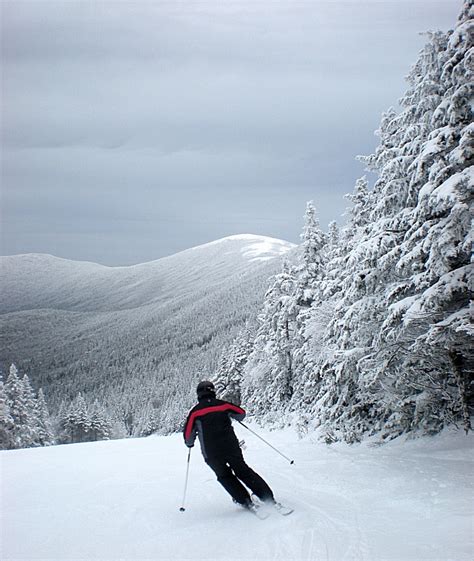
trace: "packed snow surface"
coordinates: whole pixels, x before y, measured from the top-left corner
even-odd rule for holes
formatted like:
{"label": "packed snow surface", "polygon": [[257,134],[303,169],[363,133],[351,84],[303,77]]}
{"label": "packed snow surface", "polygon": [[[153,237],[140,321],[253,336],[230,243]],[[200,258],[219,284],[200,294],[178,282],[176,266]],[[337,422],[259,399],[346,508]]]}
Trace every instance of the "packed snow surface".
{"label": "packed snow surface", "polygon": [[245,458],[272,486],[278,499],[296,510],[286,518],[274,512],[265,520],[260,520],[231,502],[203,461],[197,446],[192,450],[186,512],[179,511],[182,498],[187,454],[180,435],[72,445],[2,452],[2,543],[0,552],[2,560],[117,560],[277,560],[452,561],[471,561],[473,557],[472,494],[474,437],[448,431],[438,437],[407,441],[400,439],[379,448],[368,444],[350,446],[342,444],[327,446],[308,437],[300,441],[290,429],[271,432],[252,427],[296,462],[291,465],[242,427],[236,426],[237,435],[246,440]]}

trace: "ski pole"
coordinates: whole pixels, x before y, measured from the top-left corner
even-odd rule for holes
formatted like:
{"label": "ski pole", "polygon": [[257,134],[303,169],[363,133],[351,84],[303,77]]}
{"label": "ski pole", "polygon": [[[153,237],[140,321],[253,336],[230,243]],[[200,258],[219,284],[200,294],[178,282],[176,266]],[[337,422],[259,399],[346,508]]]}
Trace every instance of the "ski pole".
{"label": "ski pole", "polygon": [[252,433],[269,446],[288,461],[290,462],[290,465],[294,464],[294,460],[290,459],[271,444],[242,422],[240,420],[239,423]]}
{"label": "ski pole", "polygon": [[187,465],[184,490],[183,496],[182,505],[179,510],[182,512],[186,511],[185,510],[185,505],[184,507],[186,495],[188,482],[188,478],[189,472],[190,462],[191,452],[192,448],[190,446],[187,459]]}

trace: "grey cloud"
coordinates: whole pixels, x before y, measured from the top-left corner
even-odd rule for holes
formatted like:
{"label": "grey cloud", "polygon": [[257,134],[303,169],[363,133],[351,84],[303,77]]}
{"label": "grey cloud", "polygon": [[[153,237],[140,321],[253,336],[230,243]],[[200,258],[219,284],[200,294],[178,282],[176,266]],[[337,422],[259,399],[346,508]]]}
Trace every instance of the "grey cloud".
{"label": "grey cloud", "polygon": [[365,171],[353,158],[360,153],[370,153],[377,143],[373,135],[382,111],[395,104],[405,88],[403,78],[424,42],[417,32],[430,28],[453,26],[461,1],[436,2],[258,2],[254,3],[102,2],[2,2],[2,251],[6,253],[37,251],[120,264],[155,258],[221,236],[248,231],[298,241],[305,201],[314,198],[320,209],[322,225],[341,216],[346,204],[342,196]]}

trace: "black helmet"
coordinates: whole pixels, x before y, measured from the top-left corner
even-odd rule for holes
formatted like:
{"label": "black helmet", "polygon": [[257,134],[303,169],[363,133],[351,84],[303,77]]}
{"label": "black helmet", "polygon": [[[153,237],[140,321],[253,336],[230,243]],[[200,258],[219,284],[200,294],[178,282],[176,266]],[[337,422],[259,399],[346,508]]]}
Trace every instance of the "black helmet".
{"label": "black helmet", "polygon": [[211,397],[215,396],[215,388],[213,383],[209,381],[202,381],[198,384],[197,389],[197,394],[198,398],[201,398],[207,396],[211,396]]}

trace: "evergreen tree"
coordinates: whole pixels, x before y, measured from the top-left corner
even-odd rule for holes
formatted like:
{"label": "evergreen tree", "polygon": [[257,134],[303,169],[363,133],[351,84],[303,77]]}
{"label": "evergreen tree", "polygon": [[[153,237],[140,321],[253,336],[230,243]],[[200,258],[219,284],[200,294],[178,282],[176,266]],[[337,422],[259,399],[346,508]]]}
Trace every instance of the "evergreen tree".
{"label": "evergreen tree", "polygon": [[[370,216],[371,212],[372,197],[368,187],[368,182],[365,176],[356,181],[353,193],[345,195],[353,203],[353,207],[350,212],[351,216],[350,226],[353,234],[360,229],[364,232],[365,227],[371,224],[371,220]],[[356,240],[358,236],[353,235]]]}
{"label": "evergreen tree", "polygon": [[12,416],[10,413],[10,408],[8,404],[8,400],[3,381],[0,378],[0,449],[8,449],[13,448],[13,437],[14,421]]}
{"label": "evergreen tree", "polygon": [[38,392],[38,397],[36,403],[36,417],[38,421],[38,441],[43,446],[51,445],[55,443],[54,432],[52,427],[52,423],[43,390],[41,388]]}
{"label": "evergreen tree", "polygon": [[[279,278],[265,299],[262,321],[243,381],[247,399],[260,411],[292,410],[303,404],[302,425],[323,426],[328,442],[343,438],[349,442],[360,440],[364,434],[381,431],[385,439],[409,431],[437,432],[446,424],[461,421],[467,431],[474,395],[471,379],[474,362],[469,307],[472,298],[471,229],[473,181],[474,130],[472,122],[473,71],[472,66],[473,28],[472,15],[466,2],[456,29],[448,33],[428,33],[428,41],[408,77],[409,87],[401,101],[402,111],[398,114],[392,109],[383,115],[379,131],[380,143],[373,155],[361,158],[378,177],[372,190],[365,178],[358,180],[349,198],[353,203],[348,224],[340,233],[332,226],[328,243],[323,243],[324,236],[310,234],[318,229],[313,204],[308,205],[302,239],[301,260],[292,273],[292,288],[284,293]],[[278,337],[287,318],[291,337]],[[283,356],[291,357],[291,369],[282,362]],[[285,392],[291,381],[291,392]]]}
{"label": "evergreen tree", "polygon": [[90,418],[89,438],[94,441],[101,440],[106,440],[112,437],[112,423],[110,418],[107,414],[104,406],[100,404],[98,400],[96,399],[91,407]]}
{"label": "evergreen tree", "polygon": [[242,387],[245,401],[256,411],[270,411],[276,409],[289,401],[293,392],[293,373],[292,340],[294,332],[294,321],[296,317],[298,307],[296,301],[294,272],[286,261],[281,273],[275,276],[274,282],[265,295],[262,314],[258,317],[260,325],[257,332],[253,350],[244,370],[252,375],[246,379],[246,385]]}
{"label": "evergreen tree", "polygon": [[75,399],[71,403],[69,408],[61,421],[62,435],[62,440],[65,442],[72,443],[85,442],[90,440],[91,423],[86,403],[84,398],[80,392]]}
{"label": "evergreen tree", "polygon": [[10,442],[11,448],[20,448],[25,447],[31,444],[29,437],[30,433],[30,428],[28,425],[29,419],[29,415],[26,408],[24,386],[18,375],[18,370],[15,364],[11,364],[8,377],[5,384],[5,391],[7,400],[7,404],[13,423]]}
{"label": "evergreen tree", "polygon": [[22,446],[27,447],[36,445],[40,445],[39,428],[39,420],[37,414],[37,400],[27,374],[25,374],[21,381],[22,390],[21,391],[21,399],[25,414],[22,430]]}
{"label": "evergreen tree", "polygon": [[474,176],[472,165],[474,161],[472,110],[473,72],[469,57],[473,42],[472,19],[465,5],[456,29],[451,33],[441,60],[443,64],[437,90],[443,92],[429,122],[431,129],[414,161],[411,185],[418,188],[418,201],[410,216],[411,226],[401,244],[396,272],[404,280],[393,287],[390,296],[390,311],[380,338],[380,344],[387,343],[398,350],[397,362],[390,362],[395,398],[405,404],[404,410],[396,412],[396,420],[406,426],[422,424],[430,432],[462,416],[465,429],[470,429],[469,406],[474,396],[470,380],[474,357],[469,339],[472,334],[469,305],[472,299],[471,226],[473,207]]}
{"label": "evergreen tree", "polygon": [[26,373],[20,380],[16,366],[12,364],[9,372],[9,376],[5,384],[1,383],[0,398],[0,424],[1,446],[5,448],[19,448],[51,444],[53,440],[51,425],[44,398],[44,393],[40,390],[38,399],[35,394]]}
{"label": "evergreen tree", "polygon": [[296,298],[300,306],[310,306],[319,290],[319,285],[324,275],[325,259],[324,249],[327,243],[327,236],[320,228],[315,206],[310,200],[307,204],[303,229],[301,236],[301,263],[297,273],[298,280],[296,290]]}
{"label": "evergreen tree", "polygon": [[247,324],[239,333],[236,339],[229,350],[225,351],[221,358],[218,371],[215,380],[216,391],[222,398],[238,405],[241,405],[241,384],[242,378],[249,356],[253,349],[254,333],[250,326]]}
{"label": "evergreen tree", "polygon": [[163,427],[162,420],[160,412],[157,409],[153,408],[149,410],[147,415],[143,422],[142,427],[140,431],[140,436],[149,436],[160,431]]}
{"label": "evergreen tree", "polygon": [[336,221],[331,221],[328,225],[328,243],[330,251],[331,251],[339,247],[340,241],[340,233],[339,228]]}

